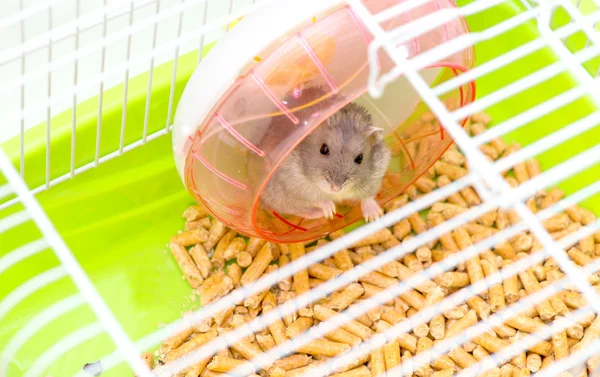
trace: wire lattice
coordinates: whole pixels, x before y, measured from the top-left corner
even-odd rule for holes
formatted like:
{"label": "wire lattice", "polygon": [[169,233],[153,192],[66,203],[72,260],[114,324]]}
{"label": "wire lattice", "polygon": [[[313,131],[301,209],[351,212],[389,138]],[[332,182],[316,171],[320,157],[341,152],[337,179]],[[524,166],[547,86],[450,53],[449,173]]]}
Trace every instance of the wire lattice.
{"label": "wire lattice", "polygon": [[[163,0],[168,6],[160,6],[160,1],[142,0],[110,3],[106,0],[67,23],[55,26],[53,10],[60,5],[80,9],[80,0],[45,2],[35,7],[29,7],[2,19],[0,29],[18,28],[23,36],[23,44],[19,41],[5,49],[0,57],[0,68],[5,67],[0,73],[8,77],[0,92],[0,98],[6,98],[9,105],[3,121],[11,126],[6,135],[0,134],[1,142],[18,133],[20,137],[19,171],[25,177],[26,166],[25,135],[27,129],[44,121],[47,130],[45,152],[45,176],[43,184],[28,181],[35,194],[149,142],[169,132],[174,111],[178,58],[196,52],[199,61],[207,45],[214,43],[231,23],[246,14],[274,1],[266,0],[256,2],[238,0],[238,7],[234,9],[234,0],[227,1],[227,14],[222,12],[208,22],[207,16],[211,11],[206,0],[189,0],[178,2]],[[78,122],[75,102],[80,103],[94,95],[98,95],[98,119],[93,156],[77,156],[76,130]],[[71,131],[72,135],[70,168],[68,172],[57,172],[51,159],[54,142],[50,132],[52,128],[51,117],[65,110],[72,110]],[[132,96],[127,90],[132,74],[147,73],[148,87],[145,106],[147,114],[139,136],[127,136],[127,105]],[[154,65],[172,61],[172,76],[167,114],[161,115],[164,127],[158,127],[162,120],[150,117]],[[120,83],[124,85],[119,142],[107,147],[105,124],[102,111],[106,110],[104,99],[106,90]],[[48,30],[39,32],[32,38],[25,40],[24,19],[46,13]],[[47,49],[48,59],[44,62],[35,61],[35,70],[24,68],[32,64],[27,58]],[[164,31],[157,37],[158,24],[167,22],[174,17],[175,36]],[[53,46],[72,40],[75,48],[61,51],[61,56],[52,56]],[[61,75],[58,85],[52,77],[69,70],[73,75],[73,85],[59,85],[65,76]],[[141,38],[146,33],[152,34],[151,47],[131,40]],[[101,34],[93,42],[82,45],[79,35],[89,37],[93,32]],[[20,61],[21,74],[11,76],[11,64]],[[97,70],[89,69],[84,72],[81,63],[90,61],[99,66]],[[0,203],[0,209],[14,205],[16,200]],[[44,96],[33,95],[41,86],[47,91]],[[20,105],[12,106],[11,98],[21,98]],[[106,69],[107,59],[113,54],[110,69]],[[197,23],[193,17],[201,17],[203,23]],[[127,22],[119,24],[124,17]],[[17,129],[12,124],[20,124]]]}
{"label": "wire lattice", "polygon": [[[414,20],[400,29],[385,33],[379,22],[431,0],[406,0],[397,7],[372,15],[359,0],[346,1],[375,38],[370,46],[371,60],[370,93],[376,97],[382,94],[387,83],[404,74],[468,159],[469,174],[410,202],[379,219],[333,241],[246,286],[238,288],[216,302],[135,341],[129,338],[96,290],[33,195],[148,142],[168,134],[176,97],[178,58],[198,48],[197,61],[201,60],[207,33],[223,26],[228,29],[231,23],[247,12],[257,11],[271,1],[248,2],[238,9],[229,0],[225,16],[207,23],[208,1],[184,0],[166,8],[152,0],[103,3],[96,11],[83,15],[77,3],[75,21],[60,25],[53,22],[53,9],[63,1],[49,0],[24,8],[0,20],[0,29],[20,24],[21,42],[0,53],[0,67],[19,60],[21,73],[0,88],[0,95],[17,95],[20,107],[5,116],[5,123],[18,125],[21,154],[15,160],[20,172],[0,149],[0,170],[8,182],[0,186],[0,210],[17,209],[0,220],[0,235],[32,220],[43,235],[38,241],[29,243],[0,258],[0,275],[15,263],[50,248],[60,260],[59,266],[44,272],[16,288],[8,297],[0,298],[0,319],[18,302],[44,285],[69,275],[80,292],[62,299],[34,318],[0,353],[0,376],[18,348],[56,316],[88,303],[98,321],[76,330],[39,359],[28,375],[40,374],[62,352],[106,331],[119,349],[101,359],[105,372],[126,360],[138,376],[153,375],[138,356],[139,351],[155,347],[171,334],[189,328],[189,324],[202,321],[302,270],[375,233],[435,204],[471,185],[483,202],[380,254],[218,338],[203,345],[194,352],[154,370],[155,375],[170,376],[263,329],[275,321],[306,306],[359,279],[363,275],[400,258],[495,209],[514,210],[522,221],[477,242],[384,290],[298,336],[269,350],[227,374],[246,376],[280,358],[398,296],[425,283],[494,246],[525,231],[532,232],[542,248],[488,277],[457,291],[435,304],[379,333],[349,351],[307,371],[311,377],[331,375],[338,366],[352,362],[462,302],[551,257],[567,276],[489,316],[466,331],[436,343],[428,352],[417,353],[408,362],[413,371],[503,323],[515,313],[534,306],[569,286],[586,296],[589,306],[570,313],[572,321],[600,312],[600,297],[587,278],[600,271],[598,260],[581,269],[563,251],[600,230],[600,222],[595,221],[556,241],[543,226],[543,221],[600,193],[600,180],[586,186],[542,211],[533,213],[525,202],[539,191],[570,178],[600,163],[600,144],[572,156],[514,189],[503,179],[503,172],[594,128],[600,121],[598,110],[587,114],[554,132],[547,133],[525,147],[492,163],[479,148],[583,97],[600,106],[596,64],[587,64],[600,55],[600,37],[595,28],[600,16],[597,4],[583,15],[581,1],[555,0],[523,1],[523,10],[516,16],[444,44],[406,61],[401,39],[421,34],[455,17],[473,15],[492,10],[505,0],[477,0],[451,11],[438,12],[423,20]],[[540,36],[431,89],[419,74],[420,69],[465,47],[488,41],[527,23],[536,25]],[[518,113],[482,133],[471,138],[458,121],[563,74],[568,74],[576,81],[572,88]],[[440,96],[471,80],[478,79],[543,49],[548,49],[557,56],[556,62],[532,72],[485,95],[468,106],[452,111],[446,107]],[[41,182],[30,190],[23,178],[27,170],[25,136],[27,112],[42,112],[46,122],[45,173]],[[51,122],[54,106],[67,98],[72,109],[70,169],[53,175]],[[93,157],[84,162],[76,159],[77,104],[82,101],[88,87],[98,91],[98,117]],[[123,78],[122,117],[115,149],[106,153],[100,148],[103,131],[103,93],[108,89],[104,82],[115,74]],[[556,322],[526,336],[515,346],[506,348],[460,371],[459,376],[479,375],[532,347],[535,343],[567,328],[572,322]],[[140,138],[130,142],[126,136],[128,95],[127,84],[141,64],[148,75],[143,129]],[[150,114],[153,70],[167,52],[173,62],[167,111],[158,128],[150,125]],[[599,352],[600,340],[540,371],[539,376],[555,376],[580,365]],[[47,12],[49,30],[26,41],[22,23],[38,12]],[[59,93],[52,91],[53,71],[66,64],[74,64],[73,87]],[[109,72],[105,71],[106,50],[116,41],[127,41],[124,63]],[[100,52],[100,74],[83,79],[77,72],[83,58],[94,51]],[[48,81],[46,98],[35,103],[25,103],[25,87],[38,79]],[[160,21],[172,16],[178,19],[176,35],[160,44],[156,32]],[[142,54],[132,54],[132,39],[138,31],[151,30],[151,46]],[[31,72],[25,72],[25,55],[47,49],[47,62]],[[75,51],[57,59],[53,53],[53,44],[74,36]],[[385,51],[396,64],[396,69],[381,75],[377,70],[377,52]],[[102,37],[95,43],[82,47],[80,33],[99,25]],[[187,31],[183,14],[194,9],[201,10],[201,25]],[[128,17],[125,27],[109,35],[106,23],[121,16]],[[153,14],[142,20],[135,20],[135,11],[148,6]],[[582,48],[573,48],[569,42],[575,35],[586,38]],[[557,12],[567,16],[567,22],[557,22]],[[402,369],[394,369],[387,375],[401,375]],[[84,377],[87,372],[81,371],[75,376]]]}

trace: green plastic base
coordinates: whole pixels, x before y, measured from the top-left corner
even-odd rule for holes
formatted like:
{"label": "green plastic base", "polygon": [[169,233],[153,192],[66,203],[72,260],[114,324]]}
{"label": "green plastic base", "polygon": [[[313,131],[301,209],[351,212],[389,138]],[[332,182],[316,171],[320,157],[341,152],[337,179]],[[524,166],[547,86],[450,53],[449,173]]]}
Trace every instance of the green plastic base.
{"label": "green plastic base", "polygon": [[[182,211],[192,202],[175,170],[169,133],[37,195],[38,199],[104,299],[131,338],[138,341],[161,325],[179,318],[183,311],[197,307],[198,303],[192,300],[191,291],[166,247],[169,237],[183,227]],[[47,324],[17,351],[8,369],[8,377],[24,376],[38,357],[70,333],[94,322],[95,318],[87,307],[82,306]],[[6,352],[9,340],[39,313],[54,303],[78,292],[67,277],[47,285],[20,303],[0,319],[0,352]],[[507,142],[516,141],[526,145],[594,111],[596,107],[587,99],[581,99],[505,136]],[[569,75],[562,74],[488,109],[497,124],[577,84]],[[550,50],[544,49],[481,78],[477,81],[478,99],[557,60]],[[41,374],[55,377],[72,376],[87,363],[96,361],[114,350],[114,345],[105,334],[74,347]],[[36,275],[58,265],[56,257],[48,250],[22,261],[0,274],[0,298],[4,298],[20,285]],[[78,106],[77,148],[76,159],[78,166],[94,160],[98,98],[94,98]],[[102,142],[102,154],[118,151],[123,99],[123,86],[107,90],[104,95]],[[540,36],[533,21],[476,46],[478,65]],[[155,68],[150,114],[149,133],[161,130],[166,125],[172,63]],[[144,75],[130,80],[125,144],[141,139],[142,135],[148,76]],[[52,119],[52,176],[57,177],[70,171],[70,111]],[[31,188],[44,184],[45,160],[45,124],[27,132],[26,180]],[[539,156],[543,169],[547,169],[596,144],[600,138],[600,129],[594,129]],[[517,1],[500,5],[468,19],[471,30],[479,31],[524,11]],[[0,234],[0,257],[40,236],[31,221]],[[578,174],[559,185],[569,194],[599,179],[600,171],[597,167]],[[196,54],[189,54],[179,59],[176,100],[198,61]],[[18,167],[19,141],[13,140],[3,146]],[[122,363],[101,376],[131,376],[129,368]],[[600,214],[600,199],[594,197],[583,205]],[[0,212],[0,220],[22,209],[17,205]],[[571,47],[584,46],[582,36],[576,36],[568,40]],[[597,68],[597,62],[591,62],[587,69]]]}

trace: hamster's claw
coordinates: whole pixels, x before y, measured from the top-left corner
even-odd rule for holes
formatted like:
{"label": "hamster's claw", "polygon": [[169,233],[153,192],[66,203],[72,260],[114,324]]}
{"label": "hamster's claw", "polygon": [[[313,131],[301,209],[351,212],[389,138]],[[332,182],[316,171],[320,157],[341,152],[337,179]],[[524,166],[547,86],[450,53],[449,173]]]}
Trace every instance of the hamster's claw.
{"label": "hamster's claw", "polygon": [[374,198],[369,198],[361,201],[361,210],[364,218],[366,222],[370,222],[377,219],[383,215],[383,211],[375,200]]}
{"label": "hamster's claw", "polygon": [[321,206],[322,210],[323,216],[328,219],[333,219],[336,212],[335,202],[331,201],[325,201],[327,202],[323,202]]}

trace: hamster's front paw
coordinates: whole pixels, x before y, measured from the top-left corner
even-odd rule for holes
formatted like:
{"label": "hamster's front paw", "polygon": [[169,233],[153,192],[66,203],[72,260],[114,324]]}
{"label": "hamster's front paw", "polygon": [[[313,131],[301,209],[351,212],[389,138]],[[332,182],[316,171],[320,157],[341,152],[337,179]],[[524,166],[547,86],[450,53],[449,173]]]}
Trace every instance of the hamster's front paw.
{"label": "hamster's front paw", "polygon": [[323,216],[328,219],[333,219],[336,212],[335,202],[331,201],[321,202],[321,207]]}
{"label": "hamster's front paw", "polygon": [[375,200],[374,198],[369,198],[361,201],[361,210],[364,218],[366,222],[374,221],[383,215],[383,211]]}
{"label": "hamster's front paw", "polygon": [[318,207],[314,207],[314,208],[307,209],[302,211],[296,212],[295,215],[302,217],[306,219],[317,219],[323,217],[323,212],[322,208]]}

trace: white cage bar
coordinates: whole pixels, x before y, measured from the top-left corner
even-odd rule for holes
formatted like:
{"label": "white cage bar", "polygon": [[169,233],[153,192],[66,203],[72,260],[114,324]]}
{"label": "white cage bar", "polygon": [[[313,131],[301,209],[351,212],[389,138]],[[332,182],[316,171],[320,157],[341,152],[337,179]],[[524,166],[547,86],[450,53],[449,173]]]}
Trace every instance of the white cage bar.
{"label": "white cage bar", "polygon": [[[247,375],[258,365],[264,365],[290,353],[294,349],[339,327],[373,308],[466,261],[486,249],[523,231],[531,231],[542,245],[542,249],[485,279],[453,293],[435,306],[425,308],[417,315],[396,324],[384,334],[377,334],[345,354],[309,371],[311,377],[331,374],[333,366],[349,362],[450,308],[549,257],[556,261],[566,277],[478,323],[467,333],[443,340],[428,352],[416,355],[411,359],[415,368],[505,321],[511,314],[532,306],[568,285],[573,285],[588,298],[590,308],[572,313],[574,320],[592,310],[600,314],[600,298],[586,277],[600,271],[598,261],[586,266],[584,275],[563,250],[600,229],[600,222],[595,222],[556,242],[542,226],[542,221],[600,192],[600,181],[586,187],[538,213],[531,212],[524,202],[538,191],[562,181],[600,162],[600,144],[572,157],[516,188],[511,188],[503,179],[502,172],[593,128],[600,120],[600,113],[594,112],[493,163],[477,148],[586,95],[600,105],[600,92],[597,79],[582,66],[583,62],[600,56],[600,38],[595,30],[600,10],[583,16],[569,0],[526,2],[527,10],[482,32],[467,34],[407,61],[397,37],[411,38],[460,15],[476,14],[501,4],[503,0],[478,0],[452,11],[441,11],[386,34],[378,23],[431,0],[409,0],[379,14],[370,14],[360,0],[347,0],[349,4],[375,38],[370,48],[374,59],[378,50],[383,48],[398,66],[391,72],[379,77],[376,61],[371,62],[371,94],[380,95],[386,83],[404,74],[440,120],[468,159],[470,168],[468,175],[428,194],[328,244],[247,286],[235,290],[220,300],[195,312],[189,319],[182,319],[135,341],[127,336],[35,199],[35,194],[170,132],[178,58],[186,52],[183,46],[191,42],[202,52],[206,34],[266,5],[272,1],[256,2],[236,10],[232,0],[227,3],[227,15],[207,23],[208,1],[185,0],[164,10],[157,2],[146,0],[109,4],[105,1],[98,11],[77,19],[61,26],[50,23],[50,30],[17,46],[0,53],[0,65],[20,59],[23,68],[26,54],[48,48],[48,62],[33,73],[26,72],[2,85],[0,94],[19,93],[21,107],[8,114],[4,121],[18,126],[21,139],[20,174],[24,175],[25,88],[28,83],[45,78],[48,82],[47,99],[25,107],[31,112],[46,111],[47,145],[51,144],[50,122],[52,108],[66,98],[71,100],[74,110],[82,92],[90,88],[98,88],[99,106],[95,159],[78,167],[75,161],[77,114],[73,111],[70,172],[56,177],[51,176],[50,147],[46,151],[45,185],[30,189],[0,149],[0,170],[10,183],[0,187],[0,200],[13,194],[18,195],[0,204],[0,210],[21,204],[26,209],[0,220],[0,234],[26,221],[34,220],[44,237],[0,258],[0,274],[18,261],[47,248],[53,249],[63,265],[45,273],[10,297],[0,299],[0,317],[17,297],[50,280],[69,275],[82,293],[66,298],[45,310],[10,340],[10,346],[0,356],[0,363],[5,364],[24,342],[55,317],[87,302],[100,322],[72,333],[38,359],[30,375],[40,372],[65,350],[106,331],[119,349],[101,360],[106,371],[126,360],[140,376],[152,375],[138,356],[139,351],[157,345],[170,334],[188,328],[189,324],[213,316],[220,311],[329,256],[384,227],[388,227],[468,186],[474,186],[484,201],[440,225],[436,226],[305,293],[227,334],[198,348],[197,352],[154,370],[157,376],[170,376],[259,330],[276,320],[356,280],[360,276],[402,256],[495,208],[514,209],[521,218],[521,222],[480,241],[368,299],[359,307],[354,307],[250,361],[230,375]],[[434,88],[429,88],[419,73],[419,69],[464,48],[490,39],[531,20],[536,20],[541,36]],[[458,125],[458,120],[489,107],[519,92],[543,82],[562,73],[569,73],[579,81],[578,85],[519,114],[472,138]],[[438,96],[543,48],[551,48],[560,60],[503,87],[454,112],[445,107]],[[119,149],[104,155],[99,151],[102,132],[102,96],[107,78],[122,75],[125,87]],[[150,61],[143,138],[129,144],[125,142],[127,87],[131,69]],[[148,129],[148,110],[151,104],[152,74],[157,59],[167,52],[174,58],[166,126],[151,134]],[[531,347],[535,342],[565,328],[566,323],[556,323],[526,337],[518,347],[504,350],[460,372],[460,376],[475,375]],[[52,56],[52,44],[97,25],[103,25],[103,37],[95,44],[82,47],[76,38],[76,51],[57,60]],[[22,22],[34,13],[46,11],[52,20],[52,9],[62,1],[41,2],[0,20],[0,29]],[[592,346],[558,362],[555,368],[541,371],[540,376],[555,376],[598,352],[600,341],[595,341]],[[61,93],[50,92],[53,70],[72,63],[76,65],[73,86]],[[77,77],[77,63],[93,51],[101,51],[101,69],[99,76],[83,80]],[[127,58],[115,69],[105,71],[105,53],[108,46],[122,39],[127,39]],[[131,56],[131,36],[146,27],[153,29],[152,46],[143,55]],[[164,43],[157,43],[157,24],[170,16],[179,17],[177,35]],[[194,31],[183,31],[183,14],[193,8],[204,10],[201,25]],[[573,53],[563,43],[567,37],[582,31],[589,38],[584,49]],[[565,9],[574,21],[555,30],[548,27],[555,8]],[[130,24],[115,34],[107,35],[107,21],[128,14]],[[134,11],[147,6],[153,7],[155,15],[134,23]],[[81,370],[76,376],[86,376]]]}

